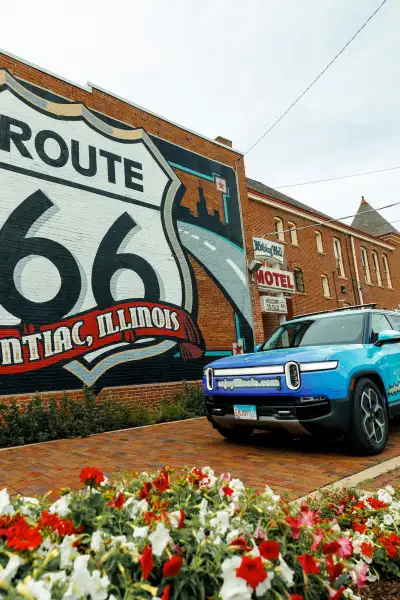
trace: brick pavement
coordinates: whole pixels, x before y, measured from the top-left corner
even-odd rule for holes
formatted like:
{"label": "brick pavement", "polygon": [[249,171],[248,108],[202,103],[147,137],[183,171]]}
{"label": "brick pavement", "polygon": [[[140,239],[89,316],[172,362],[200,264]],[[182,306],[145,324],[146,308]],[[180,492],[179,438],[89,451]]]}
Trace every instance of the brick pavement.
{"label": "brick pavement", "polygon": [[79,487],[78,479],[81,468],[86,465],[97,466],[110,476],[114,472],[126,470],[154,470],[168,463],[173,467],[210,465],[217,472],[228,472],[260,490],[267,483],[279,494],[287,493],[290,499],[302,496],[314,490],[400,454],[400,425],[392,426],[389,445],[384,453],[376,457],[348,457],[340,442],[323,445],[309,438],[295,440],[279,434],[257,433],[251,444],[239,445],[224,441],[204,419],[188,421],[97,435],[83,439],[63,440],[0,451],[0,489],[6,486],[11,494],[43,494],[50,490],[56,493],[63,487]]}
{"label": "brick pavement", "polygon": [[388,485],[395,487],[400,487],[400,470],[399,468],[385,473],[373,479],[367,480],[360,485],[360,487],[369,491],[375,491]]}

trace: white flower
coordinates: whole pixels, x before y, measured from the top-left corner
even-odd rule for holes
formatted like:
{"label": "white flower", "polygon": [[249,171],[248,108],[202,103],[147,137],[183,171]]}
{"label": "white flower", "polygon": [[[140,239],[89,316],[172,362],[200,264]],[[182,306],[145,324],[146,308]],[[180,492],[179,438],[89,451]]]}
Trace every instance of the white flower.
{"label": "white flower", "polygon": [[162,553],[167,545],[171,540],[170,536],[169,531],[162,523],[157,523],[156,530],[149,535],[149,539],[152,545],[153,554],[159,557]]}
{"label": "white flower", "polygon": [[238,529],[234,529],[227,533],[226,540],[227,544],[229,544],[234,540],[241,536],[241,531]]}
{"label": "white flower", "polygon": [[91,540],[90,547],[92,551],[98,552],[100,549],[102,545],[103,541],[103,536],[102,532],[98,531],[95,531],[92,535]]}
{"label": "white flower", "polygon": [[71,566],[73,561],[78,555],[78,551],[73,545],[76,539],[75,535],[68,535],[64,537],[63,542],[59,545],[60,553],[60,565],[61,569]]}
{"label": "white flower", "polygon": [[39,501],[35,498],[28,497],[24,497],[20,499],[22,503],[20,510],[22,514],[31,518],[34,516],[34,508],[39,506]]}
{"label": "white flower", "polygon": [[88,583],[88,591],[92,600],[106,600],[108,596],[107,590],[110,582],[108,577],[106,575],[102,576],[99,570],[94,570],[92,574]]}
{"label": "white flower", "polygon": [[265,490],[264,494],[268,496],[272,501],[273,503],[277,503],[280,501],[280,497],[279,495],[275,495],[272,490],[267,484]]}
{"label": "white flower", "polygon": [[104,475],[104,478],[102,482],[100,482],[100,486],[103,487],[108,483],[109,479]]}
{"label": "white flower", "polygon": [[133,537],[143,538],[147,537],[148,532],[149,528],[148,526],[144,526],[142,527],[135,527],[133,531]]}
{"label": "white flower", "polygon": [[27,596],[36,600],[51,600],[51,591],[47,587],[43,581],[36,581],[31,577],[27,577],[22,584],[22,582],[17,585],[17,592],[26,597]]}
{"label": "white flower", "polygon": [[204,481],[204,485],[210,489],[214,487],[217,480],[217,479],[214,474],[214,471],[209,467],[207,466],[202,468],[202,473],[207,475],[208,481],[206,480]]}
{"label": "white flower", "polygon": [[70,499],[70,495],[68,494],[63,496],[62,496],[55,502],[50,506],[49,511],[52,515],[53,514],[57,513],[60,517],[64,517],[68,515],[70,511],[69,506]]}
{"label": "white flower", "polygon": [[200,528],[197,532],[195,536],[196,541],[199,543],[205,539],[205,532],[204,528]]}
{"label": "white flower", "polygon": [[36,553],[43,558],[44,558],[55,548],[55,544],[51,542],[50,538],[45,538],[41,545],[40,546],[37,550]]}
{"label": "white flower", "polygon": [[199,512],[199,516],[200,522],[204,527],[205,524],[205,520],[207,512],[208,502],[205,498],[203,498],[200,504]]}
{"label": "white flower", "polygon": [[378,499],[388,505],[390,505],[391,504],[393,500],[392,495],[388,493],[385,489],[382,489],[378,491]]}
{"label": "white flower", "polygon": [[217,533],[225,534],[229,526],[229,515],[227,511],[219,511],[216,513],[216,517],[210,520],[210,525],[216,529]]}
{"label": "white flower", "polygon": [[394,521],[392,515],[386,512],[383,518],[383,523],[386,525],[392,525]]}
{"label": "white flower", "polygon": [[142,514],[148,511],[148,503],[145,498],[140,501],[138,501],[132,497],[125,502],[124,507],[125,509],[129,507],[130,507],[130,517],[131,519],[135,519],[138,514]]}
{"label": "white flower", "polygon": [[0,491],[0,515],[10,515],[14,514],[15,511],[13,507],[10,502],[10,498],[6,488],[5,488]]}
{"label": "white flower", "polygon": [[272,581],[275,575],[272,571],[267,573],[267,578],[261,583],[257,586],[256,591],[256,596],[263,596],[266,592],[270,590],[272,585]]}
{"label": "white flower", "polygon": [[77,600],[82,597],[86,597],[89,592],[89,588],[90,574],[87,565],[90,557],[81,555],[76,558],[69,586],[63,597],[63,600]]}
{"label": "white flower", "polygon": [[377,523],[377,519],[373,517],[369,517],[366,522],[366,526],[369,528],[372,528],[376,526],[378,522]]}
{"label": "white flower", "polygon": [[221,565],[222,573],[224,581],[219,593],[222,600],[250,600],[252,595],[252,591],[245,581],[245,580],[236,576],[236,569],[240,566],[242,559],[240,556],[234,556],[233,558],[225,559]]}
{"label": "white flower", "polygon": [[234,492],[235,493],[231,496],[233,500],[237,500],[242,493],[244,489],[244,485],[242,481],[239,479],[231,479],[229,486]]}
{"label": "white flower", "polygon": [[348,588],[343,591],[343,596],[349,600],[361,600],[361,597],[357,595],[356,596],[350,588]]}
{"label": "white flower", "polygon": [[67,580],[67,576],[65,571],[60,571],[56,572],[47,572],[43,574],[42,579],[46,587],[51,591],[53,585],[56,584],[60,584],[60,585],[64,584]]}
{"label": "white flower", "polygon": [[172,527],[176,529],[179,527],[180,520],[181,514],[179,510],[168,514],[168,517],[170,521]]}
{"label": "white flower", "polygon": [[23,559],[16,555],[12,555],[9,560],[5,568],[0,567],[0,582],[10,583],[16,574],[20,566],[24,564],[25,562]]}
{"label": "white flower", "polygon": [[279,565],[276,569],[280,574],[281,577],[283,581],[287,587],[292,587],[294,584],[294,572],[288,565],[283,558],[281,554],[279,556],[279,560],[280,564]]}

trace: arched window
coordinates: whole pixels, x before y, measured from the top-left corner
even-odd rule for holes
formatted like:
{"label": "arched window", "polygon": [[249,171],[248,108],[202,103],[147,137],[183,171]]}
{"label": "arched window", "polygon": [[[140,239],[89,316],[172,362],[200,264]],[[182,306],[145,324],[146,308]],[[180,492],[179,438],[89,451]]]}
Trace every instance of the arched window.
{"label": "arched window", "polygon": [[322,287],[324,297],[329,298],[331,297],[329,279],[327,275],[323,274],[321,277]]}
{"label": "arched window", "polygon": [[340,240],[336,238],[333,238],[334,255],[335,257],[336,265],[338,273],[339,276],[344,278],[345,276],[344,268],[343,263],[342,252]]}
{"label": "arched window", "polygon": [[317,252],[322,254],[323,252],[324,254],[323,242],[322,235],[320,231],[315,231],[316,244]]}
{"label": "arched window", "polygon": [[295,287],[297,292],[303,293],[305,292],[305,288],[304,283],[302,270],[299,268],[295,268],[294,271]]}
{"label": "arched window", "polygon": [[388,259],[386,255],[384,253],[382,256],[384,268],[385,276],[386,276],[387,284],[388,288],[392,289],[392,283],[389,266]]}
{"label": "arched window", "polygon": [[274,219],[275,223],[275,230],[277,235],[277,239],[280,241],[285,241],[284,231],[283,222],[281,218],[277,217]]}
{"label": "arched window", "polygon": [[372,251],[372,258],[373,266],[375,273],[376,279],[378,286],[382,286],[382,279],[380,269],[379,260],[376,251]]}
{"label": "arched window", "polygon": [[361,248],[361,258],[364,275],[365,282],[367,283],[371,283],[370,269],[369,268],[368,256],[366,248],[362,247]]}
{"label": "arched window", "polygon": [[298,242],[296,226],[295,223],[291,222],[288,222],[288,226],[289,228],[291,245],[296,246],[298,246]]}

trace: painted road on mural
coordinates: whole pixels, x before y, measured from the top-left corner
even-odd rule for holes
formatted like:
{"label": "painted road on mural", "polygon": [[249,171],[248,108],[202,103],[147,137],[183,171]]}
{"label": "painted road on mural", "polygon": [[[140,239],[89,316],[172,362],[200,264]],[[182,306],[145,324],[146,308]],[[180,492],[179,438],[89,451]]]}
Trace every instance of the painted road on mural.
{"label": "painted road on mural", "polygon": [[182,244],[208,271],[231,299],[248,323],[252,327],[252,318],[247,286],[247,276],[245,270],[244,251],[236,245],[217,234],[192,224],[178,221],[178,230]]}

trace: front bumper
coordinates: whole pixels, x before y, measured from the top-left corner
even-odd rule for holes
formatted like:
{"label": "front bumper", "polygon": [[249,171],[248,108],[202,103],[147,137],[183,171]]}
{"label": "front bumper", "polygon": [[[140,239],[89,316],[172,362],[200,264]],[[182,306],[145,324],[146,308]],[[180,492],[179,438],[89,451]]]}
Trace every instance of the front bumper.
{"label": "front bumper", "polygon": [[[246,396],[217,395],[207,397],[206,407],[208,420],[222,427],[235,427],[243,425],[251,426],[255,428],[268,430],[282,428],[296,434],[310,434],[314,435],[329,431],[342,433],[348,430],[350,417],[350,402],[348,398],[331,400],[327,398],[310,402],[302,402],[298,396],[291,395],[263,396],[258,395]],[[234,405],[255,405],[257,410],[257,420],[236,419],[234,415]]]}

